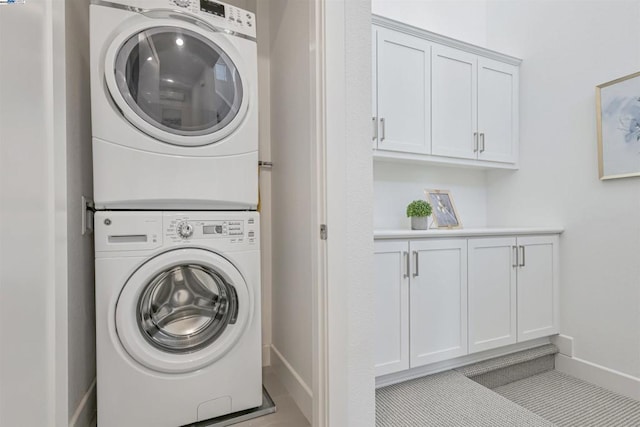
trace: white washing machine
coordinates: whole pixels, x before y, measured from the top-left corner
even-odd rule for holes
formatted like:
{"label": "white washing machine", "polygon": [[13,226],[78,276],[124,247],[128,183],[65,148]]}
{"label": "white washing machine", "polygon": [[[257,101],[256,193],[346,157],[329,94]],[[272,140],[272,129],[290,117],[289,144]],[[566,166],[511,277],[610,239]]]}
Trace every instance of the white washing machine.
{"label": "white washing machine", "polygon": [[102,211],[95,215],[97,372],[98,423],[102,427],[175,427],[258,406],[262,404],[260,291],[259,215],[255,212],[143,212]]}
{"label": "white washing machine", "polygon": [[258,126],[256,29],[254,14],[214,0],[93,0],[90,7],[91,81],[94,179],[94,198],[97,209],[152,209],[255,210],[258,200]]}

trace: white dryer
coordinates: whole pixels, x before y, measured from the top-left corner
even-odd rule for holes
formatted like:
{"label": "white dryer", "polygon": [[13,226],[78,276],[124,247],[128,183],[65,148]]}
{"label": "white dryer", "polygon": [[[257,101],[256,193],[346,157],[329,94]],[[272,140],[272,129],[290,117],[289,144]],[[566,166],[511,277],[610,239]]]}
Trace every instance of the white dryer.
{"label": "white dryer", "polygon": [[256,29],[254,14],[214,0],[93,0],[90,7],[91,83],[94,181],[94,198],[97,209],[195,209],[208,210],[255,209],[258,201],[258,126]]}
{"label": "white dryer", "polygon": [[96,282],[96,320],[98,422],[101,427],[175,427],[258,406],[262,404],[260,291],[259,215],[255,212],[146,212],[100,211],[95,216]]}

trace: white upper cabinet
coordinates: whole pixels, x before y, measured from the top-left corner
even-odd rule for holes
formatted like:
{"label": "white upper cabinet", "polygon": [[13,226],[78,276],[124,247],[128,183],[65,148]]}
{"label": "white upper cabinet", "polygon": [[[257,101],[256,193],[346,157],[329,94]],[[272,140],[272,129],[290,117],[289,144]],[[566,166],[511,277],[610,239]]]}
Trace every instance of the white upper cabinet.
{"label": "white upper cabinet", "polygon": [[430,128],[430,96],[431,45],[425,40],[383,28],[374,29],[374,39],[376,46],[376,53],[374,57],[374,73],[375,77],[373,118],[374,124],[374,138],[377,142],[377,148],[383,150],[427,154],[430,148],[431,133]]}
{"label": "white upper cabinet", "polygon": [[477,56],[466,52],[438,45],[433,47],[433,74],[432,78],[433,92],[432,103],[433,107],[432,124],[433,133],[432,144],[432,154],[465,159],[477,159],[477,151],[474,147],[474,143],[477,133]]}
{"label": "white upper cabinet", "polygon": [[518,141],[518,99],[519,71],[518,67],[486,58],[478,57],[478,64],[478,159],[490,161],[515,163],[517,159]]}
{"label": "white upper cabinet", "polygon": [[404,161],[413,161],[488,168],[518,168],[518,117],[519,59],[505,55],[402,24],[385,18],[374,16],[373,39],[373,97],[372,134],[374,158]]}

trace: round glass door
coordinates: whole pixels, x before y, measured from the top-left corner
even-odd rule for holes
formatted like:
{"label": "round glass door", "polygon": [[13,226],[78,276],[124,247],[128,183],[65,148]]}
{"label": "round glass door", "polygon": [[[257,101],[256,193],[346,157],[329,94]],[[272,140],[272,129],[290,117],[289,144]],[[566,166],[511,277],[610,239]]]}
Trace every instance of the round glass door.
{"label": "round glass door", "polygon": [[222,357],[233,348],[252,322],[254,302],[253,291],[235,265],[219,254],[201,248],[180,248],[166,251],[142,263],[124,284],[115,304],[114,331],[125,351],[137,362],[146,368],[165,373],[176,373],[193,372],[210,364]]}
{"label": "round glass door", "polygon": [[229,125],[239,113],[243,100],[243,84],[236,65],[225,51],[210,39],[194,31],[184,28],[168,26],[161,26],[141,30],[126,40],[116,54],[114,67],[116,87],[130,109],[147,124],[171,135],[187,136],[197,136],[214,134]]}
{"label": "round glass door", "polygon": [[163,351],[179,353],[193,352],[212,344],[225,330],[228,325],[235,323],[238,311],[238,302],[236,290],[225,278],[210,267],[194,264],[175,266],[160,272],[152,278],[141,293],[137,306],[137,315],[138,325],[143,336],[151,345]]}

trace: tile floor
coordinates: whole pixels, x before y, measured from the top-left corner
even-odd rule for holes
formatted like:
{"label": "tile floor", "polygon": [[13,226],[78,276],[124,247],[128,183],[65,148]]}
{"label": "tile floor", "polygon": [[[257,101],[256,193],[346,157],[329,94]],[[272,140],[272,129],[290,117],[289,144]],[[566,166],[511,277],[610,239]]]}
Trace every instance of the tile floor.
{"label": "tile floor", "polygon": [[[277,411],[271,414],[243,422],[234,425],[234,427],[310,427],[310,424],[301,412],[273,371],[271,367],[265,367],[263,370],[263,383],[269,394],[276,405]],[[97,423],[95,417],[90,427],[96,427]]]}

